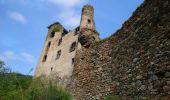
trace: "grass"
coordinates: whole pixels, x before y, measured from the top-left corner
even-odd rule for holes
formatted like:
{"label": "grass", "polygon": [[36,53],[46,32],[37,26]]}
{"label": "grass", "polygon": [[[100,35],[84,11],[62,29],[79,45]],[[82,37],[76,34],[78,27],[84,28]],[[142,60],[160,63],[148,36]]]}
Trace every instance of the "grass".
{"label": "grass", "polygon": [[[32,76],[26,76],[21,74],[15,73],[7,73],[9,74],[1,75],[0,76],[0,100],[72,100],[72,98],[71,94],[62,88],[54,84],[46,79],[41,78],[33,79],[32,80]],[[42,83],[45,82],[47,83]]]}

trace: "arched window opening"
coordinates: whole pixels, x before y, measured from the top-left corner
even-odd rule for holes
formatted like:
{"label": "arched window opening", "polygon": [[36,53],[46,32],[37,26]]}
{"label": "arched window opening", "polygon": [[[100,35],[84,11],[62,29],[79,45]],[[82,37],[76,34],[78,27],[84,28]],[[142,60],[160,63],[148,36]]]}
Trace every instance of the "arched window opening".
{"label": "arched window opening", "polygon": [[47,51],[48,51],[51,45],[51,42],[49,42],[47,46]]}
{"label": "arched window opening", "polygon": [[76,42],[74,42],[71,44],[70,51],[71,52],[75,51],[76,47]]}
{"label": "arched window opening", "polygon": [[47,59],[47,55],[44,55],[43,60],[41,61],[45,62]]}
{"label": "arched window opening", "polygon": [[56,60],[60,58],[61,54],[61,50],[60,49],[57,53]]}

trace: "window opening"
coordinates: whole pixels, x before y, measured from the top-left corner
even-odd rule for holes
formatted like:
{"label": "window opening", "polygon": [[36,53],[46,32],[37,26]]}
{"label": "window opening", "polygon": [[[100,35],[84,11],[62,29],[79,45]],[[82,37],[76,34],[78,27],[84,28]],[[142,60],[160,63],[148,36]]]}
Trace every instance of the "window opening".
{"label": "window opening", "polygon": [[71,44],[70,51],[71,52],[75,51],[76,47],[76,42],[74,42]]}
{"label": "window opening", "polygon": [[61,54],[61,50],[60,49],[57,53],[57,55],[56,60],[60,58]]}
{"label": "window opening", "polygon": [[47,56],[46,54],[43,58],[43,62],[45,62],[47,60]]}
{"label": "window opening", "polygon": [[58,46],[60,46],[62,42],[62,38],[60,38],[58,44]]}

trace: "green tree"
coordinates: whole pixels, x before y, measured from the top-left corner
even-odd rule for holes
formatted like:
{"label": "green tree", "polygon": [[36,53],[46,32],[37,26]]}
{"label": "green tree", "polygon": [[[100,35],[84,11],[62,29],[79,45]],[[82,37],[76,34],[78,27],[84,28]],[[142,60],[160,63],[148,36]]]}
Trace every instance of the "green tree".
{"label": "green tree", "polygon": [[10,71],[10,70],[2,60],[0,60],[0,74],[3,74],[11,72]]}

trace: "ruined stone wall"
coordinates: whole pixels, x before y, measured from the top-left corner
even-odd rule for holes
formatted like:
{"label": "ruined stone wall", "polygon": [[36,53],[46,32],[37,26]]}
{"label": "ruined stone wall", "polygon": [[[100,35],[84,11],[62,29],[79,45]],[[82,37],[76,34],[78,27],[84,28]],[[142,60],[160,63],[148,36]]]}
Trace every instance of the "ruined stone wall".
{"label": "ruined stone wall", "polygon": [[130,19],[123,24],[122,28],[112,35],[111,37],[96,43],[89,48],[83,48],[77,52],[76,57],[76,64],[74,68],[72,77],[71,82],[68,86],[73,95],[76,100],[103,100],[106,96],[111,95],[117,95],[123,99],[127,100],[129,98],[136,100],[137,99],[148,99],[146,98],[155,99],[166,98],[170,93],[170,0],[145,0],[145,2],[135,11]]}

